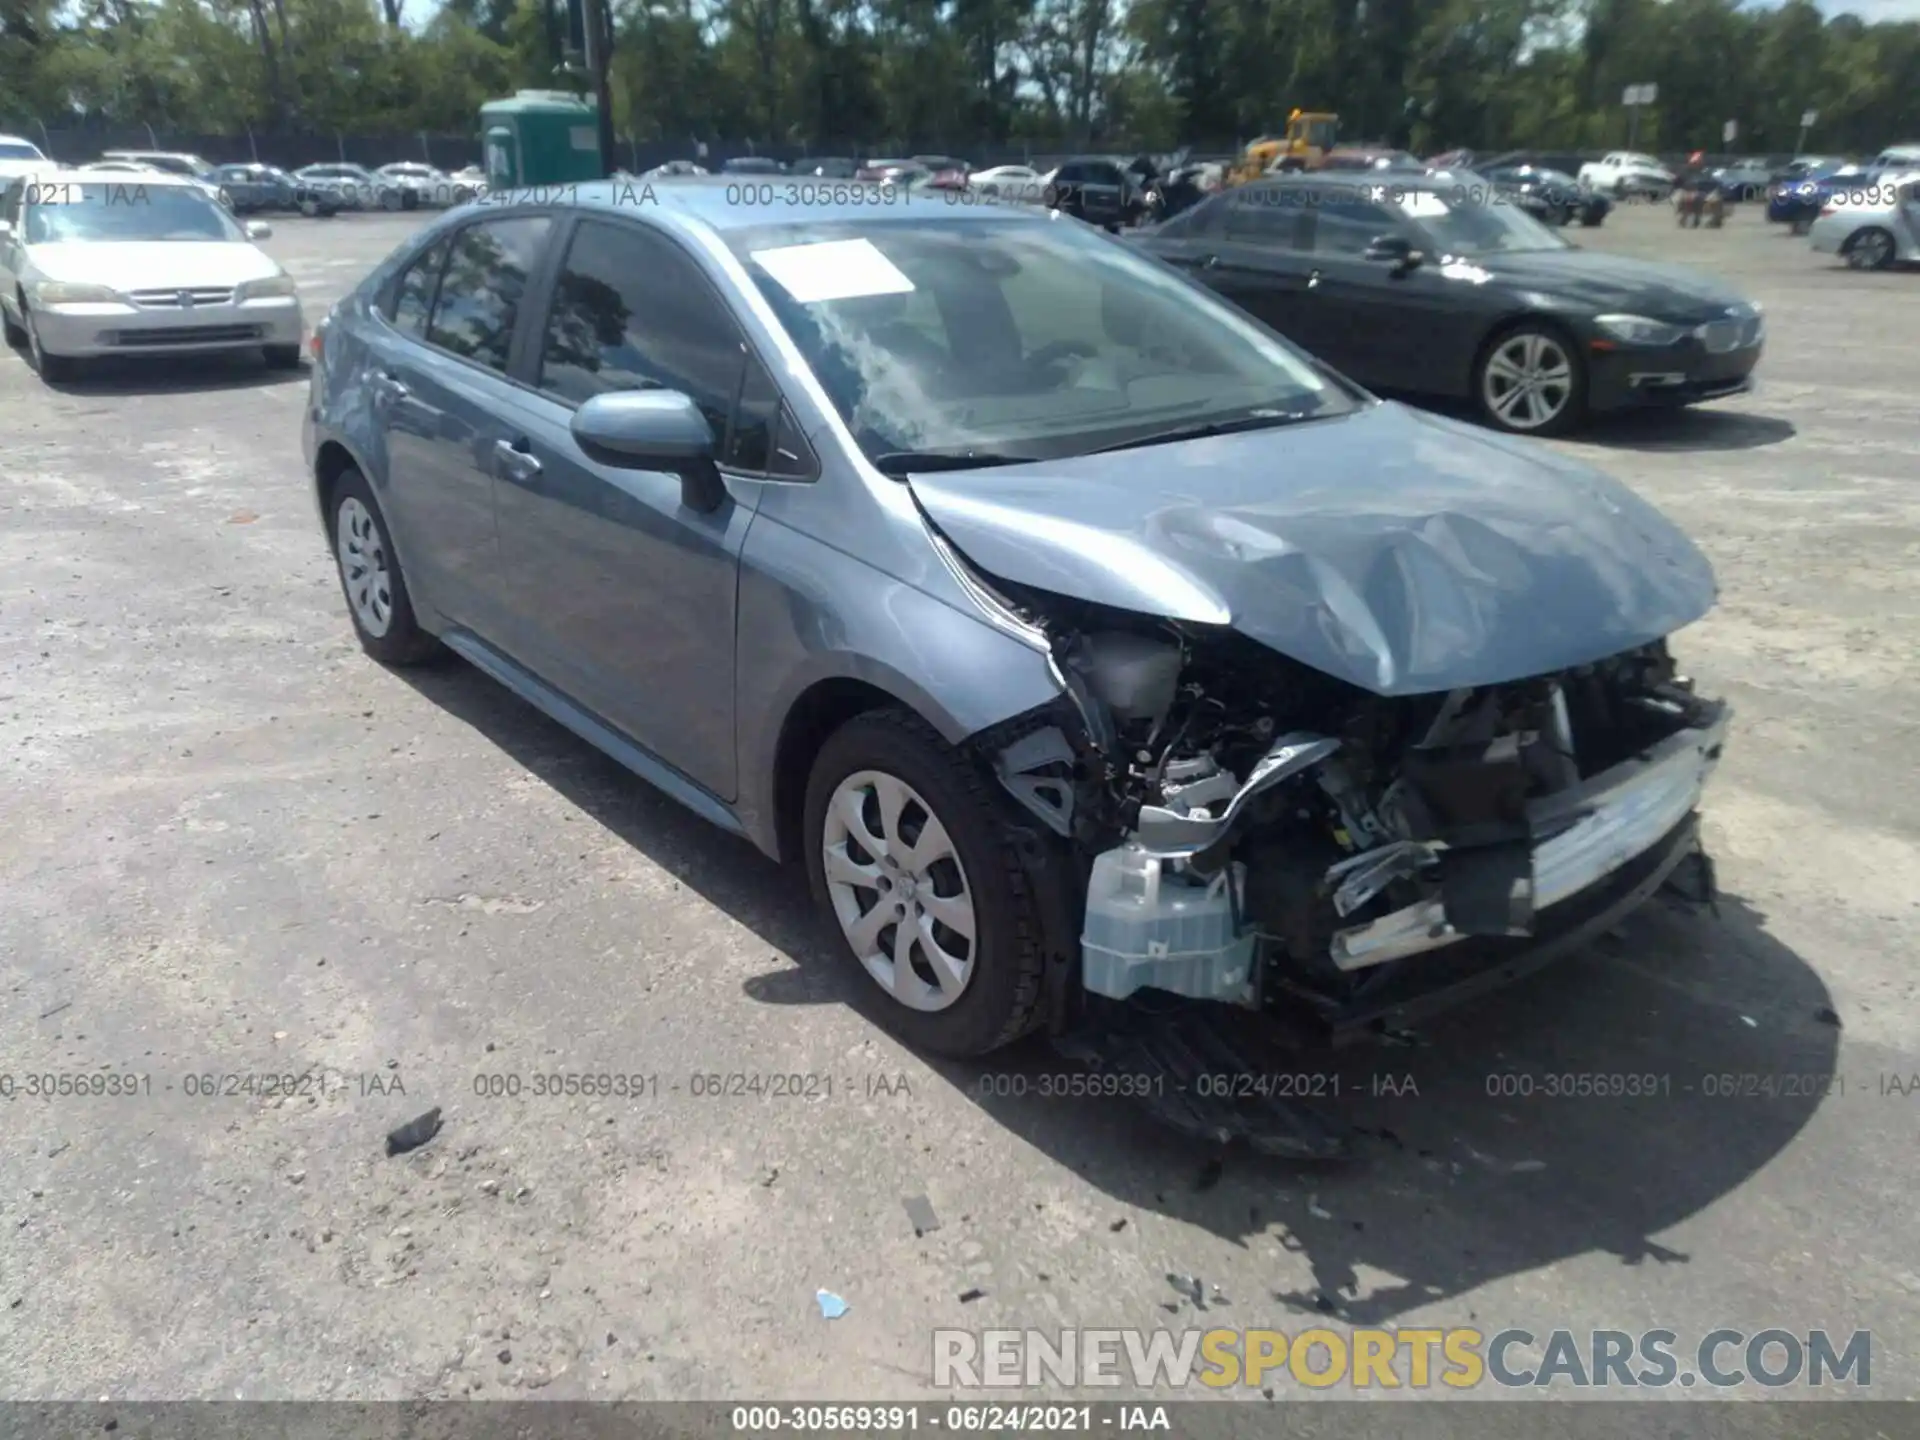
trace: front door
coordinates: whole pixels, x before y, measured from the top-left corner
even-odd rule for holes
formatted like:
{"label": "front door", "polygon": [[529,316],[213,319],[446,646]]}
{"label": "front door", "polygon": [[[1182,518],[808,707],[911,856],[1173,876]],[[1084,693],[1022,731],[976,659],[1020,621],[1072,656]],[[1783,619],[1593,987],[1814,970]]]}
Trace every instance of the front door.
{"label": "front door", "polygon": [[729,479],[730,496],[715,513],[701,513],[682,505],[682,481],[673,473],[604,465],[583,454],[568,428],[576,407],[602,392],[660,387],[686,392],[707,416],[720,452],[750,354],[732,314],[696,263],[670,239],[640,224],[592,217],[578,221],[561,264],[521,389],[504,417],[512,431],[496,456],[504,576],[525,663],[720,799],[734,798],[734,626],[739,556],[758,496],[755,484]]}
{"label": "front door", "polygon": [[1312,263],[1318,277],[1311,293],[1309,330],[1325,358],[1363,384],[1386,390],[1451,393],[1462,385],[1469,358],[1460,353],[1471,330],[1466,288],[1473,279],[1442,270],[1441,257],[1427,253],[1416,267],[1398,270],[1388,262],[1366,258],[1367,247],[1378,237],[1405,238],[1418,250],[1424,243],[1395,209],[1363,199],[1345,197],[1315,207]]}

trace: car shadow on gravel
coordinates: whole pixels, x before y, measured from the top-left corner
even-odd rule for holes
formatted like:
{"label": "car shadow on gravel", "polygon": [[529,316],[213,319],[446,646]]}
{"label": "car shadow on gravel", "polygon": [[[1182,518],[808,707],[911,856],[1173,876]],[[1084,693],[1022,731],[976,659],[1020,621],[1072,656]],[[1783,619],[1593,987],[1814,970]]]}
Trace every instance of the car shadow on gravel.
{"label": "car shadow on gravel", "polygon": [[1657,452],[1739,451],[1782,443],[1798,434],[1795,426],[1783,419],[1740,411],[1691,409],[1637,411],[1599,418],[1569,439],[1602,447]]}
{"label": "car shadow on gravel", "polygon": [[[1126,1228],[1126,1207],[1138,1207],[1204,1230],[1258,1255],[1289,1251],[1305,1263],[1313,1283],[1208,1300],[1234,1324],[1289,1323],[1293,1312],[1367,1325],[1575,1255],[1608,1254],[1627,1267],[1686,1267],[1692,1257],[1655,1239],[1737,1190],[1782,1153],[1822,1105],[1840,1041],[1825,985],[1804,960],[1770,933],[1765,912],[1737,895],[1722,894],[1717,917],[1675,899],[1657,898],[1593,946],[1397,1041],[1324,1052],[1279,1047],[1257,1058],[1271,1086],[1314,1095],[1319,1111],[1351,1128],[1357,1143],[1346,1161],[1294,1164],[1193,1141],[1160,1126],[1129,1099],[1057,1096],[1062,1075],[1084,1074],[1035,1037],[977,1064],[932,1061],[933,1070],[1012,1133],[1115,1201],[1110,1228]],[[772,1005],[850,1004],[870,1014],[874,996],[836,955],[837,941],[813,915],[802,876],[695,817],[476,671],[453,662],[404,674],[419,693],[479,732],[639,852],[794,961],[745,982],[749,998]],[[1168,1285],[1170,1310],[1194,1309]]]}
{"label": "car shadow on gravel", "polygon": [[292,369],[270,368],[258,354],[240,350],[233,354],[111,357],[87,362],[78,377],[40,383],[59,394],[77,397],[101,397],[273,389],[290,385],[306,386],[310,373],[305,365]]}

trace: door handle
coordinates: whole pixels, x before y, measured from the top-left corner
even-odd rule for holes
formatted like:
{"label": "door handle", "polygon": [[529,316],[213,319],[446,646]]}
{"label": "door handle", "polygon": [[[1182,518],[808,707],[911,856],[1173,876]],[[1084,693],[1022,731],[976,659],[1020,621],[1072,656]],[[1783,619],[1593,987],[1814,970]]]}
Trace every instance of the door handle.
{"label": "door handle", "polygon": [[402,399],[407,397],[409,393],[408,387],[390,373],[381,372],[376,374],[373,384],[377,396],[392,399]]}
{"label": "door handle", "polygon": [[1318,287],[1322,278],[1322,272],[1317,269],[1310,272],[1307,282],[1307,289],[1312,290]]}
{"label": "door handle", "polygon": [[1209,254],[1200,259],[1199,264],[1200,268],[1209,269],[1217,269],[1221,263],[1218,254]]}
{"label": "door handle", "polygon": [[497,463],[510,479],[527,481],[542,471],[541,462],[524,447],[525,439],[511,442],[504,440],[497,440],[494,448]]}

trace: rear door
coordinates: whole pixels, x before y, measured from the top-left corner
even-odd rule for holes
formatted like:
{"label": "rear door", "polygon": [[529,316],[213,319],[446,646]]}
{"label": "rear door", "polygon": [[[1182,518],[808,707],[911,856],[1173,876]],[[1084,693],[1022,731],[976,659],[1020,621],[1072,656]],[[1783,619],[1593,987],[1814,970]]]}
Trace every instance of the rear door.
{"label": "rear door", "polygon": [[507,413],[513,388],[507,378],[522,303],[555,221],[547,214],[512,214],[470,224],[440,239],[400,273],[385,299],[386,327],[376,327],[369,396],[385,446],[390,495],[383,495],[409,575],[446,617],[498,643],[507,627],[499,584],[501,554],[496,528],[494,490],[495,446],[513,434]]}
{"label": "rear door", "polygon": [[[734,629],[739,556],[758,496],[758,486],[730,472],[768,469],[781,401],[716,286],[687,251],[662,231],[622,217],[585,216],[568,238],[509,418],[513,432],[499,445],[501,555],[523,659],[554,684],[716,796],[729,801],[735,794]],[[606,465],[585,456],[569,430],[575,409],[599,393],[659,387],[689,394],[709,420],[730,497],[710,515],[683,506],[681,479],[672,473]]]}
{"label": "rear door", "polygon": [[1235,189],[1222,197],[1223,219],[1218,242],[1197,273],[1213,289],[1309,351],[1311,290],[1318,283],[1310,248],[1311,220],[1303,187],[1286,184],[1255,184]]}

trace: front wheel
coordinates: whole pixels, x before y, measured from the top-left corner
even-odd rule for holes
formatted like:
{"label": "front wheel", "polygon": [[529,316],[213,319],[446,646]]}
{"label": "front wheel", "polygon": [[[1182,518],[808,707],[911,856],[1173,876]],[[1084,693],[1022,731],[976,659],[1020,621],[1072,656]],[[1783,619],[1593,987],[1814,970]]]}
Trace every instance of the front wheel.
{"label": "front wheel", "polygon": [[304,218],[316,218],[320,213],[320,206],[318,200],[312,196],[307,196],[300,199],[297,209]]}
{"label": "front wheel", "polygon": [[329,525],[337,566],[352,622],[363,649],[381,663],[399,666],[418,664],[439,653],[439,642],[418,625],[400,566],[389,539],[384,516],[367,482],[358,470],[348,469],[336,482],[331,492]]}
{"label": "front wheel", "polygon": [[29,362],[44,382],[55,384],[72,380],[79,374],[81,362],[76,358],[48,352],[44,347],[38,327],[30,310],[23,310]]}
{"label": "front wheel", "polygon": [[1841,251],[1850,269],[1875,270],[1887,268],[1894,259],[1896,247],[1892,233],[1879,227],[1869,227],[1857,232],[1849,238]]}
{"label": "front wheel", "polygon": [[1586,409],[1586,378],[1577,348],[1555,329],[1529,321],[1501,333],[1488,343],[1476,368],[1475,394],[1482,416],[1495,427],[1513,433],[1541,436],[1564,434],[1579,423]]}
{"label": "front wheel", "polygon": [[842,951],[879,991],[880,1021],[912,1046],[962,1059],[998,1050],[1041,1023],[1043,954],[1040,908],[1027,873],[1003,837],[1005,805],[985,771],[908,712],[885,709],[857,716],[828,738],[813,766],[805,801],[805,855],[815,902],[842,935]]}
{"label": "front wheel", "polygon": [[6,311],[4,305],[0,305],[0,331],[4,332],[4,343],[11,348],[23,348],[28,342],[27,333],[23,326]]}

